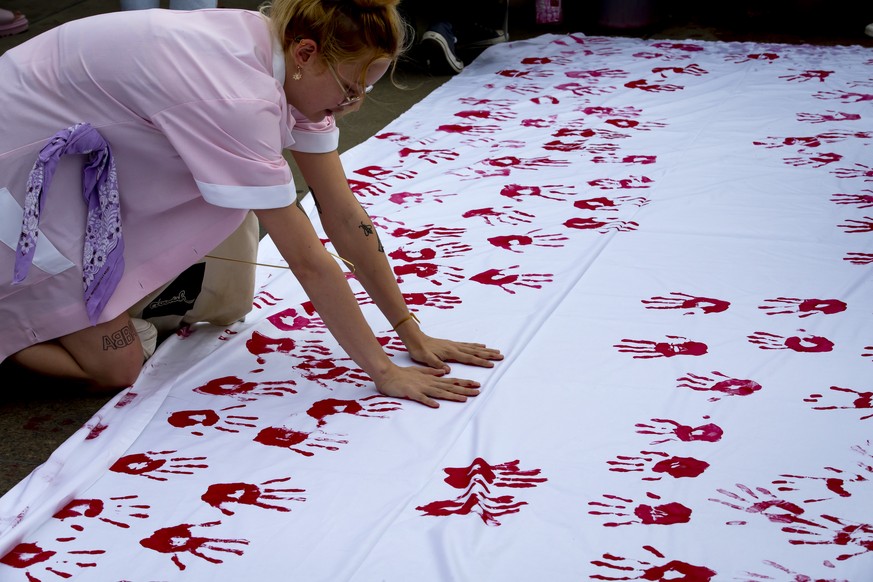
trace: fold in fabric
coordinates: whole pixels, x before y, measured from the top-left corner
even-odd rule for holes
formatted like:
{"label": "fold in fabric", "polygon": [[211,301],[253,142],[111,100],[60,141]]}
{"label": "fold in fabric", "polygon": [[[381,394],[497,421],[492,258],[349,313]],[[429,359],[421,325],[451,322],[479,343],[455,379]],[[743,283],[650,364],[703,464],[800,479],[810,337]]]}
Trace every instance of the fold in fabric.
{"label": "fold in fabric", "polygon": [[83,276],[84,298],[89,319],[95,325],[103,309],[116,288],[124,270],[122,229],[116,167],[109,145],[95,128],[86,123],[79,123],[56,133],[40,152],[28,178],[21,232],[16,251],[13,284],[21,283],[27,276],[36,248],[40,218],[44,203],[44,193],[48,190],[61,157],[68,154],[81,154],[86,156],[82,177],[82,193],[88,209],[85,229],[83,259]]}

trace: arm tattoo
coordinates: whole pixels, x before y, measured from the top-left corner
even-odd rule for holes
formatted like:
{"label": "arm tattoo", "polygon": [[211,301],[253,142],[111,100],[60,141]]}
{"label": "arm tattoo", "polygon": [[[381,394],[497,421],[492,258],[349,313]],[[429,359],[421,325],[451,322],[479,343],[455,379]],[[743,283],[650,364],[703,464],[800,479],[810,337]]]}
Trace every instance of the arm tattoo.
{"label": "arm tattoo", "polygon": [[362,221],[358,227],[364,232],[365,237],[370,237],[371,235],[375,235],[377,240],[378,248],[378,252],[384,253],[384,248],[374,228],[371,224],[367,224]]}

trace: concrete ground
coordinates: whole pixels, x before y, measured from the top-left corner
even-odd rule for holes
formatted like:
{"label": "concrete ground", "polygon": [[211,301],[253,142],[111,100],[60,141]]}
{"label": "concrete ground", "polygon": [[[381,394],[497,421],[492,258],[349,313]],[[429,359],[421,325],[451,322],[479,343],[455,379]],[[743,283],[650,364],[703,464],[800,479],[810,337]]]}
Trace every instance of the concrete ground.
{"label": "concrete ground", "polygon": [[[688,0],[563,0],[564,21],[555,25],[538,25],[535,20],[535,0],[509,0],[509,40],[515,40],[550,32],[579,32],[589,35],[610,35],[654,38],[827,44],[852,44],[873,47],[873,38],[865,36],[864,27],[873,21],[873,11],[848,0],[786,0],[726,2],[719,6]],[[62,382],[35,382],[33,378],[11,374],[0,366],[0,482],[0,495],[5,493],[40,464],[112,397],[90,395]],[[434,73],[413,58],[400,63],[397,74],[403,89],[384,81],[376,86],[359,113],[341,121],[340,152],[363,142],[451,77]],[[116,0],[0,0],[0,8],[24,12],[30,21],[29,31],[0,39],[0,54],[38,34],[65,22],[120,9]],[[256,9],[259,2],[251,0],[219,0],[219,7]],[[476,56],[476,52],[464,52],[461,56],[468,62]],[[295,175],[302,196],[305,192],[304,181]],[[1,103],[2,108],[15,104]]]}

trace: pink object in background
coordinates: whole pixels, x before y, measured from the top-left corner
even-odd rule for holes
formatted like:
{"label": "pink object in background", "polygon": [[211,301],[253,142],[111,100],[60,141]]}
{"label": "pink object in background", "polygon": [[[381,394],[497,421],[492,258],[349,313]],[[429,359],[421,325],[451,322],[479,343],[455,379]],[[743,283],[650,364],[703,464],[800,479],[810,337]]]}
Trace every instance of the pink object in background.
{"label": "pink object in background", "polygon": [[536,22],[539,24],[553,24],[560,23],[563,17],[561,0],[536,0]]}

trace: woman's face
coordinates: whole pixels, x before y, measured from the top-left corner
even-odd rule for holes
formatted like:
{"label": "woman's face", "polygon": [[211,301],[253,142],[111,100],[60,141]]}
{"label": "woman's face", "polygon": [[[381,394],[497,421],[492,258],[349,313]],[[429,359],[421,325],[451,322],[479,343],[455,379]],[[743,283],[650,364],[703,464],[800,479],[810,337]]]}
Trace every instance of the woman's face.
{"label": "woman's face", "polygon": [[[303,114],[307,119],[317,122],[330,115],[338,118],[347,113],[359,109],[368,89],[386,73],[390,65],[390,59],[378,59],[372,62],[367,69],[365,84],[360,84],[361,74],[369,59],[364,57],[357,60],[338,63],[329,63],[320,55],[314,42],[303,38],[286,56],[286,66],[285,93],[289,104]],[[296,80],[292,77],[296,72],[300,72],[300,79]]]}

